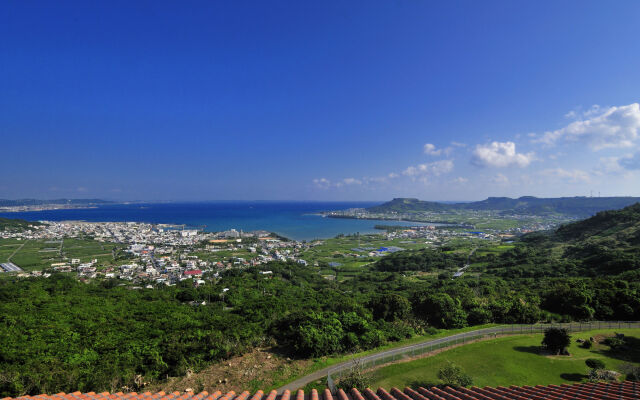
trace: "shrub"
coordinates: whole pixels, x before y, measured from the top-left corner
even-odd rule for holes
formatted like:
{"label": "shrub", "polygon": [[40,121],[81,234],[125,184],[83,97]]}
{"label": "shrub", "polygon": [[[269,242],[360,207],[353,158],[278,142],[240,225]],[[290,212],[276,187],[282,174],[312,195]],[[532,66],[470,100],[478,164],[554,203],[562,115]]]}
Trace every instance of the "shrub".
{"label": "shrub", "polygon": [[602,361],[603,360],[590,358],[590,359],[585,360],[585,363],[589,368],[594,369],[604,369],[605,367],[605,363]]}
{"label": "shrub", "polygon": [[616,380],[620,374],[615,371],[606,370],[602,369],[592,369],[589,373],[589,380],[593,382],[602,381],[609,381]]}
{"label": "shrub", "polygon": [[567,330],[563,328],[548,328],[545,332],[543,340],[542,345],[552,353],[555,354],[559,354],[563,353],[563,350],[569,346],[571,342],[571,338]]}
{"label": "shrub", "polygon": [[352,366],[347,373],[340,378],[337,384],[338,388],[340,388],[347,391],[353,388],[363,389],[371,385],[372,379],[370,375],[364,372],[364,369],[358,360],[354,360]]}
{"label": "shrub", "polygon": [[619,350],[625,347],[626,344],[624,340],[618,337],[612,337],[604,340],[604,344],[608,345],[612,350]]}
{"label": "shrub", "polygon": [[461,367],[451,362],[447,362],[447,364],[438,371],[438,378],[442,381],[444,385],[453,386],[470,386],[473,384],[472,379],[468,374],[465,374]]}
{"label": "shrub", "polygon": [[626,380],[632,381],[636,381],[636,382],[640,381],[640,366],[629,363],[625,363],[620,366],[620,371],[626,375]]}
{"label": "shrub", "polygon": [[594,343],[590,340],[585,340],[581,345],[582,348],[588,349],[592,348],[593,344]]}

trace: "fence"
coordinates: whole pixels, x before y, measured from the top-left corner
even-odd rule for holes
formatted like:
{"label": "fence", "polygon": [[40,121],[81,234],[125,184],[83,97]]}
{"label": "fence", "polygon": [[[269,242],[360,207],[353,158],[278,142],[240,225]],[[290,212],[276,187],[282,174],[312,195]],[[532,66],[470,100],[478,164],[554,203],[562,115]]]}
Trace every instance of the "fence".
{"label": "fence", "polygon": [[[354,359],[336,366],[328,371],[327,381],[332,386],[334,380],[339,379],[342,374],[357,364],[364,369],[369,369],[376,366],[403,359],[417,356],[443,348],[465,343],[474,340],[502,335],[534,333],[541,333],[550,327],[565,328],[571,332],[599,329],[617,329],[640,328],[640,321],[592,321],[586,322],[539,324],[522,324],[504,325],[471,331],[420,343]],[[336,387],[329,387],[333,391]]]}

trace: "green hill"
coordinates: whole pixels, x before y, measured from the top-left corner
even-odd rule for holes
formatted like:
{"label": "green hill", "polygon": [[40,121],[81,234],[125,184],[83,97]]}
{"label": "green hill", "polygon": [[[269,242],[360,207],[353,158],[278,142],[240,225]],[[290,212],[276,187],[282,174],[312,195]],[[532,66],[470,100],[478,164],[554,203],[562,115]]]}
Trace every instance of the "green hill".
{"label": "green hill", "polygon": [[381,205],[367,208],[368,211],[373,212],[378,212],[382,213],[389,212],[403,212],[436,211],[442,211],[450,209],[451,206],[443,203],[424,201],[413,198],[394,198],[394,199]]}
{"label": "green hill", "polygon": [[577,222],[561,226],[556,232],[557,238],[563,240],[578,240],[592,238],[601,238],[614,239],[619,242],[629,245],[636,245],[640,244],[640,202],[619,210],[603,211],[590,218]]}
{"label": "green hill", "polygon": [[[632,273],[640,276],[640,202],[620,210],[601,212],[590,218],[563,226],[552,232],[537,232],[523,236],[514,248],[501,253],[497,252],[484,253],[472,256],[471,261],[482,272],[508,278],[575,277],[613,275],[624,273]],[[441,249],[425,249],[413,251],[398,252],[376,262],[376,269],[383,271],[421,271],[426,272],[452,268],[463,264],[466,258],[453,254],[447,254]]]}
{"label": "green hill", "polygon": [[640,202],[619,210],[601,212],[590,218],[562,226],[554,232],[528,234],[523,237],[520,244],[513,249],[498,256],[486,256],[482,261],[488,264],[487,270],[504,276],[519,277],[563,276],[589,276],[614,275],[630,271],[640,272]]}
{"label": "green hill", "polygon": [[582,217],[587,217],[601,211],[625,207],[640,201],[639,197],[573,197],[551,198],[539,198],[531,196],[524,196],[516,199],[505,197],[490,197],[481,201],[465,203],[455,203],[451,204],[419,200],[414,198],[396,198],[384,204],[368,208],[368,211],[378,213],[400,213],[433,212],[467,210],[488,211],[486,210],[518,212],[517,213],[538,215],[556,213]]}

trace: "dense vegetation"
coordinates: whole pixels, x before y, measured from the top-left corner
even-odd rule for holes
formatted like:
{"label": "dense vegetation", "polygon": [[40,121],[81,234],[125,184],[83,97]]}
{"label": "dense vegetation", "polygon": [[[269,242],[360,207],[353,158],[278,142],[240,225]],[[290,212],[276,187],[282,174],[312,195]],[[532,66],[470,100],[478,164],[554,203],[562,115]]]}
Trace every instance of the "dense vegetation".
{"label": "dense vegetation", "polygon": [[[136,290],[112,280],[83,283],[65,275],[25,279],[6,277],[0,283],[0,397],[44,392],[137,389],[145,382],[182,374],[257,346],[269,345],[293,357],[312,357],[368,349],[436,328],[456,328],[485,323],[529,323],[552,320],[584,320],[595,319],[640,320],[640,270],[637,265],[639,216],[638,205],[562,228],[555,233],[530,235],[509,251],[471,256],[481,275],[466,274],[456,280],[447,275],[428,274],[435,268],[463,265],[468,254],[446,248],[399,252],[385,257],[353,279],[342,282],[323,279],[315,267],[273,262],[263,268],[274,272],[263,276],[258,268],[225,271],[216,282],[195,288],[189,279],[178,286]],[[420,275],[404,276],[414,270]]]}
{"label": "dense vegetation", "polygon": [[536,233],[524,237],[521,244],[512,250],[499,255],[489,255],[477,260],[488,264],[488,272],[505,277],[512,277],[586,276],[596,276],[624,274],[625,279],[631,280],[637,279],[640,266],[640,202],[621,210],[601,212],[589,219],[560,227],[557,231],[549,233]]}
{"label": "dense vegetation", "polygon": [[525,196],[515,199],[504,197],[490,197],[484,200],[475,202],[450,204],[418,200],[413,198],[396,198],[384,204],[368,208],[370,212],[382,213],[395,212],[403,213],[420,212],[434,212],[468,210],[485,211],[506,211],[527,214],[540,215],[554,213],[583,217],[588,217],[600,211],[625,207],[640,201],[638,197],[576,197],[554,198],[538,198],[531,196]]}
{"label": "dense vegetation", "polygon": [[382,259],[376,263],[376,268],[381,271],[386,271],[390,272],[397,271],[422,271],[427,272],[442,269],[450,269],[460,267],[467,258],[457,253],[448,253],[442,248],[437,249],[429,249],[409,251],[404,251],[395,253]]}

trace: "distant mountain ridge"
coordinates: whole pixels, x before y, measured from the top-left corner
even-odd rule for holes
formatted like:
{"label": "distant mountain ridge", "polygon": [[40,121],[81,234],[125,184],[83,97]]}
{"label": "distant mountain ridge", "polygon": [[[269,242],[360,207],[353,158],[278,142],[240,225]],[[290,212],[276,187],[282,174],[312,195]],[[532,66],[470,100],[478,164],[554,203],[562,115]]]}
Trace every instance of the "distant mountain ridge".
{"label": "distant mountain ridge", "polygon": [[613,209],[619,209],[640,202],[640,197],[571,197],[549,198],[539,198],[532,196],[524,196],[519,198],[499,197],[490,197],[481,201],[465,203],[443,203],[419,200],[414,198],[396,198],[381,205],[367,208],[368,212],[385,213],[394,212],[401,213],[424,212],[429,211],[433,212],[463,210],[478,210],[511,211],[528,214],[545,214],[556,213],[572,215],[580,217],[587,217],[602,211]]}
{"label": "distant mountain ridge", "polygon": [[110,201],[99,199],[55,199],[51,200],[29,199],[18,199],[14,200],[4,199],[0,199],[0,207],[34,206],[45,205],[82,205],[99,204],[103,204],[114,203]]}

